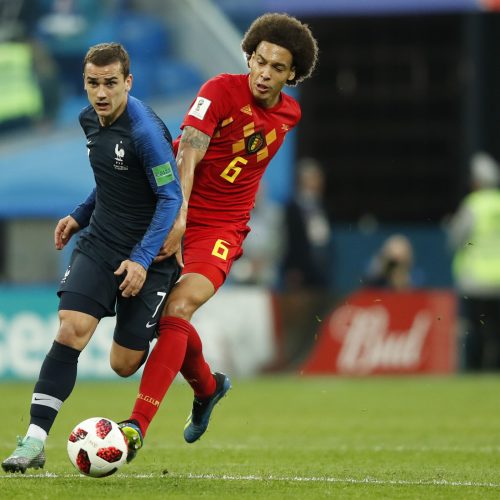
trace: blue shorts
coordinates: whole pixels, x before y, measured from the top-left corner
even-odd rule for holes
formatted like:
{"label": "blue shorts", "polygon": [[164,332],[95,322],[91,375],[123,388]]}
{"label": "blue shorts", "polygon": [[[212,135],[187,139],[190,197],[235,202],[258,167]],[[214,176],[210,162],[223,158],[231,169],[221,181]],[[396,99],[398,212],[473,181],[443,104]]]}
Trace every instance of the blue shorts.
{"label": "blue shorts", "polygon": [[114,270],[76,249],[71,256],[70,263],[62,279],[57,293],[60,297],[59,310],[71,310],[86,313],[98,319],[108,316],[116,316],[116,325],[114,333],[114,340],[121,346],[135,350],[143,350],[147,349],[151,340],[155,337],[158,323],[166,298],[180,275],[180,269],[174,256],[159,263],[154,264],[149,268],[145,282],[139,294],[134,297],[124,298],[119,288],[124,276],[114,276]]}

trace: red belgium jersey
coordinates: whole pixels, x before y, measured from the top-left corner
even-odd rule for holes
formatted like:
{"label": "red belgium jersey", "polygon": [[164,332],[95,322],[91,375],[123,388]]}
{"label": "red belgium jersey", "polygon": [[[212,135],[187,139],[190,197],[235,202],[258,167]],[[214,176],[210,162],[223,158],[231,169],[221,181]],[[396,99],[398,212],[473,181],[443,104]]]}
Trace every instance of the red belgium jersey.
{"label": "red belgium jersey", "polygon": [[[297,124],[301,115],[299,104],[291,97],[283,93],[278,103],[272,108],[260,107],[250,91],[247,75],[221,74],[206,82],[201,88],[185,118],[181,127],[191,126],[211,137],[209,146],[203,159],[196,167],[193,186],[190,198],[187,223],[188,227],[197,226],[221,227],[229,225],[239,230],[246,230],[257,192],[260,180],[267,166],[282,144],[286,134]],[[175,145],[177,150],[179,138]]]}

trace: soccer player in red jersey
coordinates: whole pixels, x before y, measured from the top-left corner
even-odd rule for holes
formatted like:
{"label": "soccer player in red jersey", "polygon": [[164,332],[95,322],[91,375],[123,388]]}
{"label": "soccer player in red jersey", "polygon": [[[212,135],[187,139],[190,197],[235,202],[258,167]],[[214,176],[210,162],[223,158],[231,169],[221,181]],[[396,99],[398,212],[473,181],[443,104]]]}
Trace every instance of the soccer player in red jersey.
{"label": "soccer player in red jersey", "polygon": [[138,397],[130,419],[122,424],[123,430],[139,449],[146,431],[174,377],[179,370],[194,390],[194,403],[184,431],[185,441],[195,442],[205,432],[213,408],[230,387],[229,377],[220,373],[212,373],[203,356],[201,340],[190,321],[195,311],[213,296],[226,279],[233,262],[242,255],[242,244],[250,229],[248,223],[262,175],[283,142],[287,133],[298,123],[301,113],[299,104],[291,97],[281,92],[285,85],[293,86],[311,75],[317,60],[318,47],[309,27],[288,14],[264,14],[253,22],[244,37],[242,47],[248,61],[249,73],[245,75],[221,74],[203,84],[182,123],[182,136],[175,143],[177,161],[185,202],[174,227],[162,248],[159,259],[177,253],[180,262],[180,243],[183,235],[183,273],[167,300],[159,326],[158,344],[145,366]]}

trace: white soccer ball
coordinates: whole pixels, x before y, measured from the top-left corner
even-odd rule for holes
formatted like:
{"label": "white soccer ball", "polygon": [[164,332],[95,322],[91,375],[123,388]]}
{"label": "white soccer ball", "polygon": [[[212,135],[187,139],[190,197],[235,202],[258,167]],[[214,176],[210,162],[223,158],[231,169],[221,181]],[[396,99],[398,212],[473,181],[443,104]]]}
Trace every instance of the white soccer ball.
{"label": "white soccer ball", "polygon": [[114,474],[126,461],[128,449],[127,441],[116,423],[108,418],[94,417],[83,421],[74,428],[68,439],[67,448],[69,459],[80,473],[93,477],[104,477]]}

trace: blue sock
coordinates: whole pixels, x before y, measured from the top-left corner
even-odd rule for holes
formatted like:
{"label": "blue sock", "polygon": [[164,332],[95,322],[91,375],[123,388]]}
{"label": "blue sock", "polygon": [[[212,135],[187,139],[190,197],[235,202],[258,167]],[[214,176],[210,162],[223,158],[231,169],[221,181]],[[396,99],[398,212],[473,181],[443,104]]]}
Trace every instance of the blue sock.
{"label": "blue sock", "polygon": [[47,354],[41,368],[39,378],[35,386],[32,399],[30,413],[31,416],[30,423],[42,427],[48,434],[63,402],[68,398],[72,391],[76,382],[78,357],[81,351],[64,345],[54,341],[50,350]]}

